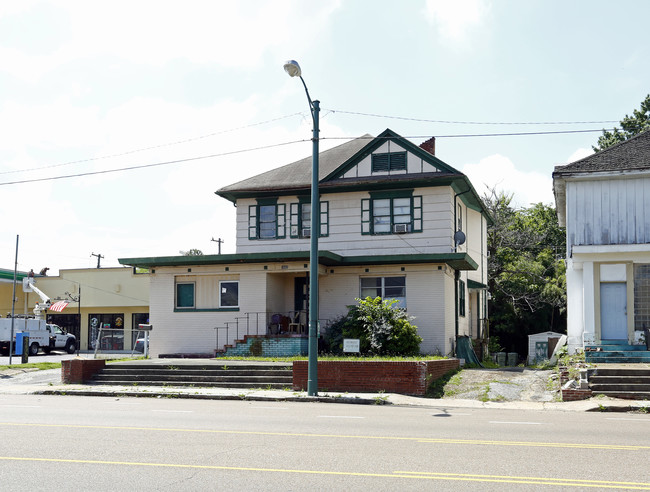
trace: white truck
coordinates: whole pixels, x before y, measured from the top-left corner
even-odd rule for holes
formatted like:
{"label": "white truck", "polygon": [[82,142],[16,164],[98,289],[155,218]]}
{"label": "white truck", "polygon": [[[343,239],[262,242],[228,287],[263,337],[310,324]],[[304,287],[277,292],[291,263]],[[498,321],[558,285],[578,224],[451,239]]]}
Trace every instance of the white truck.
{"label": "white truck", "polygon": [[41,348],[46,354],[55,349],[64,349],[70,354],[74,353],[77,348],[77,341],[75,336],[67,333],[57,325],[48,323],[44,319],[24,318],[0,318],[0,348],[4,354],[9,352],[11,339],[11,325],[13,320],[14,341],[16,332],[29,332],[29,355],[36,355]]}

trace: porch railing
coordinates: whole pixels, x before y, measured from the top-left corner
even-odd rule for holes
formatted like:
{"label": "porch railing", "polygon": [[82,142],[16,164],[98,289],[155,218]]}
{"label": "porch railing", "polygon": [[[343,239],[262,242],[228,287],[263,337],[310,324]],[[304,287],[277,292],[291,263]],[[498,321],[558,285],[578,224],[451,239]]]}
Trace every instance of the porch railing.
{"label": "porch railing", "polygon": [[[216,350],[222,350],[225,345],[233,344],[237,340],[242,340],[245,335],[279,335],[293,333],[308,335],[308,319],[306,310],[296,311],[280,312],[276,311],[270,312],[246,312],[243,316],[235,317],[233,320],[225,322],[219,326],[214,326],[215,334],[215,346]],[[319,324],[322,330],[327,324],[328,320],[319,320]]]}

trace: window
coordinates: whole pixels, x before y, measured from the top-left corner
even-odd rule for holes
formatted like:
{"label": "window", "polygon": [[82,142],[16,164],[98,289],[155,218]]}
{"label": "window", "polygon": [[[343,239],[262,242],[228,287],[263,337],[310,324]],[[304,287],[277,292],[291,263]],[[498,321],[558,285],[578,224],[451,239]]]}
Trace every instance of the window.
{"label": "window", "polygon": [[238,298],[239,282],[235,281],[219,281],[219,307],[224,308],[239,307]]}
{"label": "window", "polygon": [[176,308],[195,308],[195,284],[192,282],[185,282],[181,283],[176,283]]}
{"label": "window", "polygon": [[462,207],[459,203],[458,205],[457,216],[457,231],[462,231],[463,229],[462,211]]}
{"label": "window", "polygon": [[249,233],[249,239],[273,239],[285,237],[285,210],[286,206],[283,204],[277,204],[277,199],[266,199],[264,200],[258,200],[258,204],[249,206],[249,221],[248,225]]}
{"label": "window", "polygon": [[373,194],[371,199],[362,199],[362,234],[394,234],[418,232],[422,232],[422,196],[412,196],[408,194],[396,194],[392,196],[383,194]]}
{"label": "window", "polygon": [[[290,206],[290,234],[292,238],[306,238],[311,237],[311,202],[301,201],[298,203],[292,203]],[[328,236],[329,231],[329,206],[328,202],[320,202],[320,237]]]}
{"label": "window", "polygon": [[466,312],[466,300],[465,281],[459,280],[458,292],[459,300],[458,298],[459,306],[459,315],[464,317]]}
{"label": "window", "polygon": [[372,154],[371,163],[371,169],[372,173],[399,171],[406,171],[406,160],[407,162],[406,152],[396,152],[394,153]]}
{"label": "window", "polygon": [[393,306],[406,309],[406,277],[401,276],[397,277],[362,277],[360,280],[360,298],[373,297],[371,298],[380,297],[383,299],[394,299],[399,301]]}

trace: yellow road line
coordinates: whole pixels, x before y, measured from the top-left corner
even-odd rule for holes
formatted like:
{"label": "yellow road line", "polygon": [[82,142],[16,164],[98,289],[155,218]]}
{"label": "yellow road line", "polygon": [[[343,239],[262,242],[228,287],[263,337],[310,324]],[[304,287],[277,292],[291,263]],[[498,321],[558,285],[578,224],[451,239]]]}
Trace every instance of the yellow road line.
{"label": "yellow road line", "polygon": [[47,458],[7,457],[0,457],[0,461],[47,462],[65,464],[80,464],[167,468],[253,472],[299,474],[333,476],[346,476],[376,478],[398,478],[428,480],[464,481],[488,483],[497,483],[547,485],[555,487],[562,486],[593,488],[602,488],[636,490],[650,490],[650,483],[605,481],[558,478],[507,476],[422,472],[396,471],[389,473],[374,473],[292,469],[224,466],[212,465],[199,465],[164,463],[136,462]]}
{"label": "yellow road line", "polygon": [[554,448],[570,448],[637,451],[644,450],[650,450],[650,446],[605,444],[571,443],[537,442],[529,441],[468,440],[464,439],[410,437],[324,434],[249,431],[193,429],[120,426],[86,425],[64,424],[22,423],[0,422],[0,426],[15,427],[73,428],[80,429],[140,431],[195,433],[235,435],[251,435],[262,436],[324,438],[351,439],[380,440],[405,441],[423,443],[484,445],[497,446],[545,447]]}

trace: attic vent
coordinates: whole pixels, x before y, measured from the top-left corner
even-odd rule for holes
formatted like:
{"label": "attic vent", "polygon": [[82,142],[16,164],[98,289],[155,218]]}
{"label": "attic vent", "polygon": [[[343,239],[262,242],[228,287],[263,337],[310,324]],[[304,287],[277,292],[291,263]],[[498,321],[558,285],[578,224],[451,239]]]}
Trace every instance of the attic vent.
{"label": "attic vent", "polygon": [[395,153],[372,154],[372,160],[371,167],[373,173],[395,171],[402,171],[406,170],[406,152],[397,152]]}

